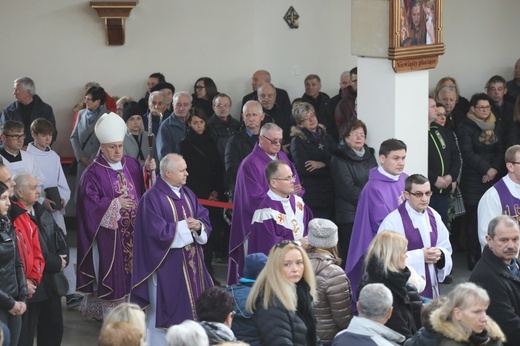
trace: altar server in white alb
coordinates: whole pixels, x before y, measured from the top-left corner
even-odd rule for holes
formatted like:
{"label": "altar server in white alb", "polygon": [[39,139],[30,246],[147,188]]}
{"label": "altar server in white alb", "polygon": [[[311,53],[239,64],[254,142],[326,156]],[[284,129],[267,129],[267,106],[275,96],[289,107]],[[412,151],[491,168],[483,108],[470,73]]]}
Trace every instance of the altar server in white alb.
{"label": "altar server in white alb", "polygon": [[428,205],[432,193],[428,179],[421,174],[415,174],[408,177],[405,182],[405,194],[406,202],[402,204],[385,218],[379,228],[378,233],[387,230],[395,231],[404,235],[408,240],[408,247],[406,264],[416,270],[418,274],[425,278],[426,286],[421,295],[428,298],[435,298],[439,296],[439,282],[443,282],[445,278],[451,271],[453,263],[451,258],[452,248],[449,239],[449,234],[439,214]]}

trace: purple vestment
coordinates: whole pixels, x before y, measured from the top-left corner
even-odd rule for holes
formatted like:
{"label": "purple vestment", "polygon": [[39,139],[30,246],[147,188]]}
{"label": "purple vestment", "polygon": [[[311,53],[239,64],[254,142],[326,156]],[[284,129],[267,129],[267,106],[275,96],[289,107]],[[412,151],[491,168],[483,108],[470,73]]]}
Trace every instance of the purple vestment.
{"label": "purple vestment", "polygon": [[[242,162],[238,170],[233,200],[234,204],[232,221],[230,233],[228,273],[227,282],[229,285],[237,283],[239,278],[242,276],[245,257],[243,246],[246,236],[250,231],[252,217],[260,202],[270,188],[265,175],[265,168],[272,159],[263,150],[257,143],[251,153]],[[295,184],[301,184],[296,169],[293,164],[281,150],[278,154],[278,159],[287,162],[296,178]],[[304,193],[303,187],[299,194],[300,198]]]}
{"label": "purple vestment", "polygon": [[308,223],[313,217],[312,211],[303,201],[299,196],[290,195],[289,200],[293,215],[287,215],[281,201],[277,201],[272,199],[267,195],[260,203],[254,215],[259,217],[253,218],[253,222],[251,226],[251,232],[246,236],[248,239],[248,253],[254,253],[261,252],[268,255],[270,250],[274,245],[283,240],[295,240],[295,234],[301,235],[297,239],[307,236],[308,230]]}
{"label": "purple vestment", "polygon": [[[145,191],[143,173],[139,162],[133,158],[124,155],[121,162],[124,169],[117,171],[112,169],[100,152],[93,162],[86,169],[81,178],[79,185],[77,203],[78,244],[77,253],[77,290],[87,294],[95,293],[98,298],[107,301],[113,301],[127,297],[130,293],[131,285],[133,242],[134,225],[137,208],[140,198]],[[125,193],[134,201],[134,207],[129,210],[122,210],[117,198]],[[93,248],[94,242],[98,245],[99,259],[98,277],[96,280],[93,258]],[[93,289],[96,282],[97,292]]]}
{"label": "purple vestment", "polygon": [[498,193],[500,200],[503,215],[508,215],[514,218],[518,222],[520,223],[520,200],[511,194],[503,179],[501,179],[496,183],[495,182],[494,187]]}
{"label": "purple vestment", "polygon": [[387,215],[398,207],[404,200],[404,183],[408,175],[404,173],[401,173],[398,180],[394,180],[382,174],[378,171],[378,167],[370,169],[369,176],[369,180],[361,192],[357,207],[349,249],[347,257],[345,271],[351,283],[353,300],[356,301],[356,294],[357,286],[363,274],[363,261],[371,242],[377,233],[379,226]]}
{"label": "purple vestment", "polygon": [[[419,229],[415,228],[409,215],[406,209],[406,203],[402,203],[398,208],[398,211],[401,217],[405,234],[408,241],[407,251],[425,248],[423,243]],[[435,218],[430,208],[426,208],[431,228],[431,232],[429,232],[430,238],[430,247],[436,247],[438,234],[437,225]],[[424,290],[421,295],[430,299],[434,299],[433,289],[430,270],[428,263],[425,262],[424,266],[425,268],[426,285]],[[434,276],[438,276],[436,272]]]}
{"label": "purple vestment", "polygon": [[165,181],[160,176],[152,187],[144,194],[138,207],[134,238],[134,252],[131,301],[145,309],[151,303],[147,280],[155,273],[157,281],[156,328],[167,328],[174,324],[178,324],[187,319],[197,320],[195,302],[199,295],[207,288],[213,286],[212,280],[205,266],[202,248],[196,241],[181,248],[170,248],[177,235],[178,222],[192,217],[202,222],[208,235],[211,231],[208,210],[199,203],[194,193],[188,187],[182,187],[180,199]]}

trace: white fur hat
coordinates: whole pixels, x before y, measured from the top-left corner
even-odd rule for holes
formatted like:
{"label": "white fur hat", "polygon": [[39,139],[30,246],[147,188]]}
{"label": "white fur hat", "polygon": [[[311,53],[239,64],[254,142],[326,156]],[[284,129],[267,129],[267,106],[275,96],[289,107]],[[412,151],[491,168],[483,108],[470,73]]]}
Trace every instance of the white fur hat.
{"label": "white fur hat", "polygon": [[102,144],[118,142],[122,142],[124,139],[127,131],[127,127],[125,123],[121,117],[117,114],[110,112],[102,115],[98,120],[95,125],[95,133],[100,143]]}
{"label": "white fur hat", "polygon": [[333,247],[337,245],[338,239],[338,228],[332,221],[325,219],[315,218],[310,221],[308,225],[308,240],[310,245],[317,248],[328,249]]}

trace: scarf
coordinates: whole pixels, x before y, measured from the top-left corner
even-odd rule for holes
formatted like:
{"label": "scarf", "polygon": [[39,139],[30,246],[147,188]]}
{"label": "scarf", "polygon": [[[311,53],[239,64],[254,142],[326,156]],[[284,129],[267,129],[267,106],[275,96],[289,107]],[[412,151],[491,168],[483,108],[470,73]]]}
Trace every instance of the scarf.
{"label": "scarf", "polygon": [[467,115],[467,118],[471,120],[476,123],[476,124],[482,131],[479,137],[479,142],[484,143],[487,145],[491,145],[497,143],[498,139],[494,132],[495,127],[496,123],[496,118],[494,114],[490,112],[490,116],[485,120],[478,118],[475,114],[470,111]]}
{"label": "scarf", "polygon": [[313,346],[317,346],[317,338],[316,321],[313,310],[312,305],[312,297],[310,294],[310,288],[305,280],[301,279],[296,285],[297,301],[297,313],[299,317],[303,320],[307,328],[307,345]]}
{"label": "scarf", "polygon": [[311,139],[317,143],[321,143],[322,140],[326,133],[325,132],[321,126],[318,126],[315,132],[313,132],[307,129],[302,127],[298,127],[304,134],[308,139]]}
{"label": "scarf", "polygon": [[369,260],[367,265],[366,272],[368,275],[368,279],[366,283],[382,283],[393,292],[402,297],[405,302],[410,302],[407,289],[406,284],[411,274],[410,270],[406,266],[403,270],[396,272],[389,271],[385,272],[384,271],[382,264],[379,260],[373,258]]}
{"label": "scarf", "polygon": [[486,345],[490,340],[490,339],[486,330],[485,329],[479,334],[472,333],[470,336],[468,341],[473,345],[477,346]]}
{"label": "scarf", "polygon": [[224,324],[219,322],[202,321],[200,324],[204,329],[209,339],[210,345],[218,344],[222,342],[231,341],[236,341],[234,334],[231,329]]}

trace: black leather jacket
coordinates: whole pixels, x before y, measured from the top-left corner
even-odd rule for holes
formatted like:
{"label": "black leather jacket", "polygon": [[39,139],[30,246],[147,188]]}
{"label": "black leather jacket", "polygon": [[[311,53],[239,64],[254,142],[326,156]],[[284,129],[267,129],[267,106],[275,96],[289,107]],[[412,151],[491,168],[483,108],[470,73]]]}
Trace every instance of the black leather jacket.
{"label": "black leather jacket", "polygon": [[7,311],[13,308],[17,300],[25,302],[28,295],[25,276],[22,263],[17,249],[16,238],[12,224],[5,218],[1,218],[0,221],[0,302],[0,308]]}

